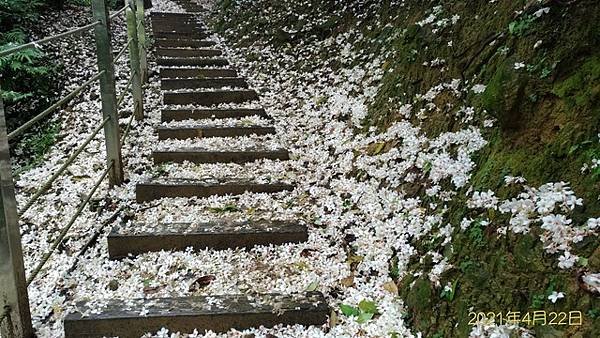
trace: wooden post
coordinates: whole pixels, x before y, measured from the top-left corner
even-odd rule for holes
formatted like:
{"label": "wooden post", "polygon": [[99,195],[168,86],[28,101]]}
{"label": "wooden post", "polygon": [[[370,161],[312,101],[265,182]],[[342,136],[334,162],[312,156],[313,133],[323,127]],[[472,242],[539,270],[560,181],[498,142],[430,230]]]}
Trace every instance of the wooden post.
{"label": "wooden post", "polygon": [[102,24],[95,26],[95,38],[97,50],[97,56],[98,70],[104,72],[100,79],[100,86],[102,105],[102,111],[104,119],[109,119],[104,128],[107,157],[107,166],[114,162],[114,164],[109,173],[109,186],[120,185],[123,181],[123,172],[117,108],[117,102],[115,85],[114,64],[113,56],[110,43],[110,23],[105,0],[92,0],[92,4],[93,16],[95,20],[99,20]]}
{"label": "wooden post", "polygon": [[9,147],[6,128],[5,114],[2,99],[0,98],[0,230],[0,317],[7,310],[6,316],[0,323],[0,336],[10,338],[28,338],[33,337],[33,332],[23,261],[20,232],[16,204]]}
{"label": "wooden post", "polygon": [[135,5],[134,0],[128,0],[128,8],[126,9],[128,37],[131,41],[129,48],[130,64],[132,80],[132,93],[134,104],[134,115],[137,120],[141,120],[144,116],[143,109],[143,95],[144,95],[141,81],[140,56],[137,28]]}
{"label": "wooden post", "polygon": [[144,10],[145,6],[144,4],[144,0],[136,0],[136,5],[137,13],[136,11],[138,40],[140,48],[140,63],[141,75],[142,83],[148,83],[148,75],[147,52],[147,46],[145,28],[145,23]]}

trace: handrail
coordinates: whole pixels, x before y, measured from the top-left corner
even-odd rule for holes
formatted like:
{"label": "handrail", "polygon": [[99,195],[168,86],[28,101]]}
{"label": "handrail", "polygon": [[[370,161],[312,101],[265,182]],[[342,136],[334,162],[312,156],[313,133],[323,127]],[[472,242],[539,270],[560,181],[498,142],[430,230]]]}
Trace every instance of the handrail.
{"label": "handrail", "polygon": [[124,7],[114,13],[109,16],[109,20],[113,20],[116,17],[124,12],[128,6],[126,4]]}
{"label": "handrail", "polygon": [[126,95],[131,88],[133,77],[134,76],[131,76],[128,81],[121,94],[118,98],[117,101],[117,108],[122,103]]}
{"label": "handrail", "polygon": [[[22,332],[24,336],[32,336],[33,332],[27,288],[46,274],[52,257],[71,236],[76,223],[87,217],[86,209],[105,182],[111,187],[122,184],[124,180],[124,174],[121,149],[132,132],[134,119],[143,119],[143,82],[147,81],[146,40],[143,0],[127,0],[125,6],[109,14],[106,5],[106,0],[91,0],[92,19],[91,23],[54,35],[20,45],[16,44],[3,45],[4,50],[0,50],[0,57],[4,57],[28,48],[42,48],[40,45],[93,30],[97,61],[98,73],[92,75],[81,84],[54,103],[7,135],[3,103],[0,97],[0,142],[4,151],[1,151],[3,177],[9,178],[11,184],[3,185],[2,197],[0,201],[0,208],[4,207],[5,213],[0,213],[0,222],[11,225],[0,230],[0,251],[7,249],[13,259],[9,263],[15,274],[15,278],[9,278],[10,282],[0,288],[0,335],[10,337],[16,332]],[[24,200],[23,207],[19,210],[14,195],[14,182],[10,168],[10,146],[8,141],[20,135],[53,112],[59,110],[84,90],[89,90],[94,81],[98,81],[102,112],[101,124],[91,126],[91,131],[80,144],[73,145],[64,161],[57,164],[46,180],[32,190],[28,200]],[[78,200],[70,216],[68,212],[64,217],[69,217],[67,222],[56,225],[55,238],[51,238],[47,249],[39,253],[39,260],[33,263],[28,278],[25,273],[19,228],[19,217],[28,212],[57,184],[58,178],[64,176],[67,170],[98,137],[104,128],[104,145],[106,149],[106,165],[88,181],[87,194]],[[111,43],[110,21],[126,12],[127,40],[124,46],[116,46]],[[117,92],[115,80],[115,60],[121,59],[128,49],[130,77],[121,92]],[[129,92],[132,96],[134,108],[126,127],[122,129],[119,125],[119,107],[124,101]],[[99,229],[89,229],[93,234],[76,256],[74,263],[67,271],[72,271],[77,261],[93,243],[97,241],[103,228],[111,221],[107,220]],[[110,219],[114,219],[124,207],[122,205]],[[116,20],[119,24],[125,20]],[[113,47],[118,51],[113,53]],[[123,130],[121,136],[118,130]]]}
{"label": "handrail", "polygon": [[114,62],[115,62],[120,59],[120,58],[125,52],[133,40],[132,39],[128,39],[127,43],[124,45],[114,58]]}
{"label": "handrail", "polygon": [[42,258],[40,262],[32,272],[30,276],[27,278],[26,285],[29,286],[37,276],[45,264],[57,248],[62,242],[66,236],[68,232],[74,223],[81,214],[82,211],[89,202],[99,186],[106,177],[114,165],[114,162],[111,162],[104,171],[93,187],[90,191],[86,198],[80,205],[75,213],[71,218],[68,224],[64,227],[60,233],[58,238],[54,241],[50,249]]}
{"label": "handrail", "polygon": [[130,127],[132,126],[132,122],[134,118],[135,114],[132,113],[122,137],[120,142],[121,146],[123,146],[128,135],[129,135]]}
{"label": "handrail", "polygon": [[101,23],[99,20],[81,27],[76,28],[66,32],[60,33],[56,35],[48,37],[11,48],[1,51],[0,52],[0,57],[6,56],[14,53],[21,50],[34,47],[36,48],[40,45],[46,43],[65,37],[77,34],[95,27]]}
{"label": "handrail", "polygon": [[49,190],[53,183],[68,167],[78,156],[95,137],[104,126],[109,120],[107,117],[86,139],[77,149],[63,164],[42,186],[32,197],[21,210],[18,211],[19,216],[23,215],[33,204],[40,196]]}
{"label": "handrail", "polygon": [[3,320],[8,317],[9,314],[11,310],[10,305],[9,307],[8,305],[4,307],[3,310],[2,314],[0,316],[0,324],[2,324]]}
{"label": "handrail", "polygon": [[10,140],[22,133],[27,129],[37,122],[62,105],[70,100],[84,89],[93,82],[100,78],[104,73],[104,71],[101,71],[88,80],[83,84],[79,87],[74,90],[54,104],[49,107],[39,114],[8,134],[8,139]]}

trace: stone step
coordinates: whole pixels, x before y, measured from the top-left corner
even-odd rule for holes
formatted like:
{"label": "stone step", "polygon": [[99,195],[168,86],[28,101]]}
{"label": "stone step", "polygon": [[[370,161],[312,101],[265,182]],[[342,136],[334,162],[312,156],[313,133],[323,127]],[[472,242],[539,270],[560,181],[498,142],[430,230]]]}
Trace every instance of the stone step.
{"label": "stone step", "polygon": [[[241,330],[259,326],[272,327],[279,324],[288,325],[324,325],[327,321],[330,310],[323,295],[318,292],[289,295],[274,294],[234,295],[217,295],[171,298],[150,298],[126,300],[118,299],[110,300],[100,309],[93,303],[77,303],[77,312],[69,314],[64,319],[65,338],[99,338],[104,336],[126,338],[138,338],[148,332],[156,332],[165,327],[171,332],[191,333],[196,329],[201,333],[210,330],[223,333],[235,328]],[[147,311],[144,316],[139,313],[142,309]]]}
{"label": "stone step", "polygon": [[166,48],[177,47],[184,48],[186,47],[193,48],[210,47],[216,45],[216,42],[209,40],[193,40],[169,39],[159,38],[154,40],[157,47],[162,48]]}
{"label": "stone step", "polygon": [[218,49],[206,49],[208,48],[200,49],[195,49],[173,48],[157,48],[156,52],[159,57],[203,57],[220,56],[222,53],[222,51]]}
{"label": "stone step", "polygon": [[160,66],[196,66],[200,67],[211,66],[226,66],[230,64],[226,59],[220,58],[210,58],[192,57],[190,58],[158,58],[157,63]]}
{"label": "stone step", "polygon": [[156,38],[174,39],[183,40],[201,40],[205,39],[211,35],[207,32],[197,31],[185,32],[161,31],[153,31],[153,36]]}
{"label": "stone step", "polygon": [[261,108],[255,109],[242,108],[238,109],[184,109],[162,110],[161,115],[161,122],[178,121],[193,119],[195,120],[208,119],[241,118],[251,116],[259,116],[268,119],[272,118]]}
{"label": "stone step", "polygon": [[163,99],[164,104],[182,105],[191,104],[196,104],[206,106],[208,106],[225,103],[241,103],[256,100],[258,100],[258,94],[253,90],[216,90],[212,91],[179,92],[164,92]]}
{"label": "stone step", "polygon": [[207,78],[234,77],[238,77],[237,71],[233,69],[213,68],[160,68],[160,75],[162,79],[169,78]]}
{"label": "stone step", "polygon": [[233,78],[213,78],[191,79],[161,79],[161,89],[166,90],[189,89],[214,88],[230,87],[241,88],[247,88],[248,85],[244,79],[239,77]]}
{"label": "stone step", "polygon": [[218,137],[233,137],[253,135],[260,135],[275,134],[275,127],[255,126],[246,126],[224,127],[164,127],[162,126],[157,128],[159,140],[172,139],[186,139],[195,138]]}
{"label": "stone step", "polygon": [[182,163],[186,161],[199,164],[202,163],[235,163],[239,164],[248,163],[263,159],[278,160],[289,160],[289,153],[286,149],[272,150],[258,150],[236,151],[208,151],[191,148],[185,148],[176,150],[164,151],[152,151],[152,157],[155,164],[166,163]]}
{"label": "stone step", "polygon": [[218,182],[207,182],[199,180],[183,179],[161,179],[163,180],[136,184],[136,201],[141,203],[167,197],[201,197],[201,198],[213,196],[234,195],[240,195],[245,192],[256,193],[273,193],[285,191],[290,191],[294,189],[292,185],[281,183],[258,183],[241,180],[234,180]]}
{"label": "stone step", "polygon": [[308,241],[307,227],[296,222],[271,221],[267,220],[248,221],[217,220],[201,224],[181,223],[163,223],[150,230],[142,232],[137,231],[136,227],[146,228],[144,224],[133,225],[133,228],[117,227],[112,230],[108,237],[108,252],[111,259],[123,258],[129,255],[136,255],[164,250],[182,251],[191,246],[195,250],[211,249],[218,250],[241,248],[249,248],[259,245],[278,245],[286,243],[298,243]]}

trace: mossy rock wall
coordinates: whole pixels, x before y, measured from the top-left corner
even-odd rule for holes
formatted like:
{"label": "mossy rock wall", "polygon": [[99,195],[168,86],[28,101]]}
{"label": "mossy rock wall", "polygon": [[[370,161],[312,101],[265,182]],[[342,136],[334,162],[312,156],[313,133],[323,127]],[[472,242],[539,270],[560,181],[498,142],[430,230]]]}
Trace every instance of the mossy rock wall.
{"label": "mossy rock wall", "polygon": [[[373,126],[383,130],[399,119],[398,107],[409,102],[416,112],[427,104],[414,98],[436,85],[458,78],[464,83],[487,85],[485,91],[479,95],[470,92],[464,96],[439,95],[434,103],[441,108],[422,121],[413,119],[430,137],[465,127],[452,114],[465,105],[475,107],[474,124],[482,126],[486,119],[495,118],[494,128],[484,128],[487,145],[474,159],[477,164],[470,182],[474,190],[494,190],[500,198],[514,197],[519,191],[504,187],[504,176],[525,176],[530,186],[536,187],[548,182],[568,181],[577,196],[584,198],[584,205],[573,212],[573,224],[582,224],[587,218],[600,216],[600,171],[583,174],[580,169],[594,158],[600,158],[600,7],[597,1],[485,1],[303,1],[288,9],[274,1],[270,9],[258,8],[250,3],[227,0],[222,3],[222,18],[229,17],[234,21],[219,20],[215,25],[223,32],[246,38],[237,41],[242,47],[259,40],[281,50],[294,43],[324,39],[357,27],[369,38],[355,45],[355,49],[374,54],[388,52],[383,67],[386,71],[364,126],[365,130]],[[451,301],[440,297],[440,291],[424,277],[415,278],[409,273],[398,281],[412,327],[428,337],[465,337],[470,333],[469,310],[500,312],[542,309],[549,311],[583,311],[584,326],[534,326],[537,337],[600,337],[600,300],[580,287],[581,268],[566,270],[557,269],[556,256],[545,252],[538,234],[497,236],[496,229],[508,220],[498,217],[493,218],[491,226],[454,232],[450,249],[437,247],[429,238],[413,243],[421,256],[431,250],[443,251],[454,267],[443,274],[443,282],[455,283],[456,291]],[[600,266],[599,240],[593,236],[576,245],[577,254],[588,259],[588,269],[598,272]],[[466,191],[462,191],[448,206],[447,222],[457,225],[463,217],[476,216],[465,207]],[[440,18],[459,17],[455,24],[433,31],[431,25],[417,25],[437,7],[441,6]],[[565,291],[566,300],[552,304],[546,296],[553,290]],[[409,266],[409,272],[426,271],[432,267],[415,259]],[[308,18],[319,18],[322,24],[302,29]],[[435,59],[444,59],[443,67],[429,67],[422,65]],[[297,33],[284,32],[281,27],[297,22]],[[310,69],[310,60],[298,59],[297,69]],[[322,62],[327,62],[330,50],[324,49],[319,53]],[[347,6],[349,13],[340,15],[334,6]],[[537,17],[535,12],[546,7],[550,10]],[[517,63],[524,63],[524,68],[514,69]],[[359,18],[354,14],[361,11],[365,14]]]}

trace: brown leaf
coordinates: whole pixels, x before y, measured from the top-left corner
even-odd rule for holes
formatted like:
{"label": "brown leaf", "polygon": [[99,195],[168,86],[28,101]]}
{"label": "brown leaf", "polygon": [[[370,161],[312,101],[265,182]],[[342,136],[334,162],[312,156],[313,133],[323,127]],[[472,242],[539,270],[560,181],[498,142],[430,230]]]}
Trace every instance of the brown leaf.
{"label": "brown leaf", "polygon": [[153,294],[158,292],[160,288],[161,287],[157,286],[153,287],[147,286],[143,288],[143,292],[146,294]]}
{"label": "brown leaf", "polygon": [[312,253],[316,251],[316,249],[306,248],[302,250],[300,254],[301,257],[308,257],[312,256]]}
{"label": "brown leaf", "polygon": [[339,320],[336,311],[332,310],[329,319],[329,324],[331,328],[335,327],[338,324]]}
{"label": "brown leaf", "polygon": [[217,278],[213,275],[207,275],[200,277],[197,279],[190,285],[189,290],[192,291],[208,286],[211,282],[215,280]]}
{"label": "brown leaf", "polygon": [[343,286],[350,287],[354,284],[354,276],[352,275],[349,276],[340,280],[340,282]]}
{"label": "brown leaf", "polygon": [[384,291],[385,290],[389,292],[394,295],[398,295],[398,288],[395,282],[393,281],[389,281],[383,284]]}

